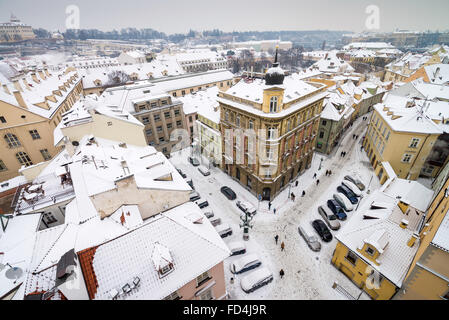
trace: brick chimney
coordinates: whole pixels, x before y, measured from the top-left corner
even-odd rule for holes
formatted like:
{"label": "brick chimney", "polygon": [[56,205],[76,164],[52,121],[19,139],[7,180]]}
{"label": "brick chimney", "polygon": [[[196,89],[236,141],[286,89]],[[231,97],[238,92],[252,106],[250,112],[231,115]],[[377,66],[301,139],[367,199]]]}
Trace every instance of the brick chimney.
{"label": "brick chimney", "polygon": [[36,83],[40,83],[40,81],[37,77],[36,73],[32,72],[34,73],[31,73],[31,76],[34,82]]}
{"label": "brick chimney", "polygon": [[20,91],[14,91],[13,93],[20,107],[28,109],[27,108],[27,106],[24,100]]}

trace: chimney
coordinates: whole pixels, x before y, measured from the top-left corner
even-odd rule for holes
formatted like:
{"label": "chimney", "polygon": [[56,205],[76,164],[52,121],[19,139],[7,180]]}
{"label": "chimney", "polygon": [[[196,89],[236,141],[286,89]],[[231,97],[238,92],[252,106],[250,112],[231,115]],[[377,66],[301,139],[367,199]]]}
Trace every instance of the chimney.
{"label": "chimney", "polygon": [[16,90],[20,91],[18,92],[23,92],[22,86],[21,88],[19,81],[18,80],[14,80],[13,83],[14,86]]}
{"label": "chimney", "polygon": [[410,239],[407,244],[409,247],[413,247],[416,241],[419,237],[420,236],[416,233],[414,233]]}
{"label": "chimney", "polygon": [[34,82],[36,83],[40,83],[40,81],[37,77],[36,73],[34,72],[30,74],[32,75],[31,76]]}
{"label": "chimney", "polygon": [[42,80],[46,80],[46,77],[43,71],[42,70],[38,70],[38,73]]}
{"label": "chimney", "polygon": [[20,107],[27,109],[27,106],[20,92],[21,91],[14,91],[13,93]]}
{"label": "chimney", "polygon": [[22,79],[23,84],[26,89],[31,90],[27,81],[25,77]]}
{"label": "chimney", "polygon": [[48,68],[45,68],[43,69],[46,76],[49,77],[50,77],[50,75],[48,71]]}
{"label": "chimney", "polygon": [[2,85],[4,91],[6,91],[4,92],[10,95],[11,93],[9,90],[8,86],[5,84]]}
{"label": "chimney", "polygon": [[400,225],[400,226],[402,229],[406,229],[408,227],[409,223],[409,221],[405,219],[402,219]]}

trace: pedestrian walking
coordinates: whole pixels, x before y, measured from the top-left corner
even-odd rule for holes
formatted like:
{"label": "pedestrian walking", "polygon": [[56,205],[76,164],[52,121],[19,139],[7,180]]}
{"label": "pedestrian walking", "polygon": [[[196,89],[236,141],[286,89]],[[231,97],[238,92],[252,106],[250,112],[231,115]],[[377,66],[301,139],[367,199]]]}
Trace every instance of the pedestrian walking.
{"label": "pedestrian walking", "polygon": [[317,176],[317,173],[314,173],[313,178],[314,180]]}
{"label": "pedestrian walking", "polygon": [[272,206],[271,202],[271,200],[268,205],[269,212],[271,209],[271,204]]}
{"label": "pedestrian walking", "polygon": [[285,247],[285,243],[283,242],[281,242],[281,251],[284,251]]}
{"label": "pedestrian walking", "polygon": [[299,182],[298,179],[295,183],[295,187],[297,187]]}
{"label": "pedestrian walking", "polygon": [[291,198],[293,202],[295,201],[295,197],[294,193],[291,193]]}
{"label": "pedestrian walking", "polygon": [[332,172],[333,171],[329,170],[329,176],[331,176]]}
{"label": "pedestrian walking", "polygon": [[318,185],[320,181],[319,178],[316,182],[317,186]]}
{"label": "pedestrian walking", "polygon": [[279,273],[280,275],[281,280],[285,274],[284,270],[282,268]]}
{"label": "pedestrian walking", "polygon": [[306,191],[302,191],[302,197],[304,197],[306,193],[304,192]]}
{"label": "pedestrian walking", "polygon": [[277,245],[279,237],[277,234],[274,238],[276,243],[276,245]]}
{"label": "pedestrian walking", "polygon": [[274,213],[275,215],[276,213],[276,208],[273,209]]}

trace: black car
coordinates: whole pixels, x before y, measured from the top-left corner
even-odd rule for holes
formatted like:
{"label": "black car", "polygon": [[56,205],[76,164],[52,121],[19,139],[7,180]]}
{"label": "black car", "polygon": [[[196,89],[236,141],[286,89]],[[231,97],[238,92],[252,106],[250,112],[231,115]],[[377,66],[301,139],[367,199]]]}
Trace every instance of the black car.
{"label": "black car", "polygon": [[318,220],[313,221],[312,224],[313,227],[324,242],[330,242],[333,238],[333,237],[330,231],[326,225],[323,221],[318,219]]}
{"label": "black car", "polygon": [[221,188],[221,192],[230,200],[234,200],[236,199],[236,195],[234,191],[228,187],[226,186],[224,186]]}
{"label": "black car", "polygon": [[346,220],[347,216],[344,210],[336,200],[332,199],[327,201],[327,205],[330,210],[336,215],[339,220]]}
{"label": "black car", "polygon": [[201,209],[206,207],[210,205],[209,204],[208,201],[205,201],[201,203],[197,203],[197,204]]}
{"label": "black car", "polygon": [[357,204],[358,202],[357,196],[353,193],[350,189],[343,185],[337,187],[337,191],[343,194],[349,199],[352,204]]}
{"label": "black car", "polygon": [[183,173],[180,169],[177,169],[177,170],[182,177],[183,178],[187,178],[187,175]]}
{"label": "black car", "polygon": [[190,201],[194,201],[192,202],[199,200],[201,197],[199,193],[197,192],[192,192],[190,195]]}
{"label": "black car", "polygon": [[192,157],[188,157],[188,161],[194,166],[195,166],[195,167],[200,165],[200,163],[197,159]]}

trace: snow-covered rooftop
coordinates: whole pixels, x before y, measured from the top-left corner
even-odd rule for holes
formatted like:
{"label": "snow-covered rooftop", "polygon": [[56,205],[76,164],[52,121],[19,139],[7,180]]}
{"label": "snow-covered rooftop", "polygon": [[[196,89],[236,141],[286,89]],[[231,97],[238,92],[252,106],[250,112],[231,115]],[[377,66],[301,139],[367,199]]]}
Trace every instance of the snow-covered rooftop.
{"label": "snow-covered rooftop", "polygon": [[449,210],[448,210],[445,215],[445,216],[438,229],[431,243],[436,246],[448,252],[449,252]]}

